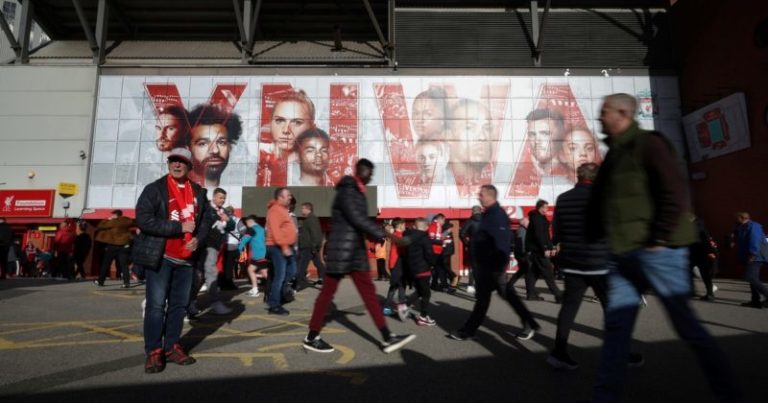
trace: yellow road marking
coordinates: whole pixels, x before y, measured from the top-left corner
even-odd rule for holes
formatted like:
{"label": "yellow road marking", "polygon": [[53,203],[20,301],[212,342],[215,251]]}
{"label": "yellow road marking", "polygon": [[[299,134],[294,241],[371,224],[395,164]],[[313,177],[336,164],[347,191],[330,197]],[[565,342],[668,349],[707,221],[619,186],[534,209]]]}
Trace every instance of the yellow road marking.
{"label": "yellow road marking", "polygon": [[277,369],[284,370],[288,369],[288,364],[283,353],[199,353],[197,354],[193,354],[193,357],[198,358],[236,358],[240,360],[244,367],[252,367],[254,358],[270,358]]}
{"label": "yellow road marking", "polygon": [[[342,345],[334,344],[335,349],[342,353],[342,356],[336,360],[336,363],[341,364],[346,364],[350,362],[356,355],[354,351],[350,348]],[[267,351],[278,350],[288,348],[301,348],[303,343],[284,343],[282,344],[272,345],[260,348],[256,351]]]}

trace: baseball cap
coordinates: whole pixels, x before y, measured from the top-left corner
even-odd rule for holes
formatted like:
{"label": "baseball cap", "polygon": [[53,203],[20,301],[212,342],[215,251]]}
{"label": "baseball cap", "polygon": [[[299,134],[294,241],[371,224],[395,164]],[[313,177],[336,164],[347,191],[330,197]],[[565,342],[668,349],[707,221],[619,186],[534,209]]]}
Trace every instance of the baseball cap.
{"label": "baseball cap", "polygon": [[180,160],[184,162],[191,167],[192,164],[191,153],[187,148],[178,147],[171,150],[167,158],[169,162],[173,160]]}

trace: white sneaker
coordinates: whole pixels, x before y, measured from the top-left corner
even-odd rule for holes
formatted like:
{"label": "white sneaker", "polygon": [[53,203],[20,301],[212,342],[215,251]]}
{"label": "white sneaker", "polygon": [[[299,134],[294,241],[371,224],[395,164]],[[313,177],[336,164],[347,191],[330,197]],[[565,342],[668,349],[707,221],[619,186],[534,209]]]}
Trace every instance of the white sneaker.
{"label": "white sneaker", "polygon": [[712,286],[713,290],[711,291],[715,292],[719,290],[718,289],[717,285],[713,284],[713,288]]}
{"label": "white sneaker", "polygon": [[258,288],[253,288],[247,292],[246,295],[249,297],[259,297],[261,294]]}
{"label": "white sneaker", "polygon": [[141,313],[143,319],[145,317],[146,303],[146,298],[142,300],[141,307]]}
{"label": "white sneaker", "polygon": [[208,286],[205,284],[203,284],[200,288],[199,292],[207,292],[208,290]]}
{"label": "white sneaker", "polygon": [[468,286],[467,289],[467,293],[473,295],[476,293],[476,290],[474,286]]}

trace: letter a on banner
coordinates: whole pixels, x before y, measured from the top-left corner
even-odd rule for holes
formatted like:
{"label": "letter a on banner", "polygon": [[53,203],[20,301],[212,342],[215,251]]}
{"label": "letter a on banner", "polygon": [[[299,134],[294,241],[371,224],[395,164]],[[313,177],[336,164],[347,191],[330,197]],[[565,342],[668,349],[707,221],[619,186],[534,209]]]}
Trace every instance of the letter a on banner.
{"label": "letter a on banner", "polygon": [[[562,177],[571,177],[576,175],[558,159],[557,153],[562,150],[565,135],[575,129],[583,130],[591,134],[569,84],[542,84],[535,107],[536,118],[540,120],[550,120],[550,144],[535,146],[531,137],[527,135],[523,149],[509,189],[506,197],[538,197],[543,178]],[[600,163],[600,154],[595,152],[595,162]],[[534,152],[536,147],[548,149],[538,153]],[[527,123],[531,126],[532,120]]]}

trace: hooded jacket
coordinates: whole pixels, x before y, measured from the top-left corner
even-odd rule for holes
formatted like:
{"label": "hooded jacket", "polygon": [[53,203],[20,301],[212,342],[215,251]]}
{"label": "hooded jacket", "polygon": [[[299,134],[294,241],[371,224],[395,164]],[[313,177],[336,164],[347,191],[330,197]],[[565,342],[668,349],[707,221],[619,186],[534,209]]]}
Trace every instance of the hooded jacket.
{"label": "hooded jacket", "polygon": [[355,271],[370,271],[367,254],[366,236],[379,240],[385,238],[385,233],[381,225],[372,220],[368,216],[367,202],[363,191],[354,177],[345,175],[336,185],[336,194],[332,206],[331,228],[325,248],[326,256],[327,273],[336,274],[343,274]]}

